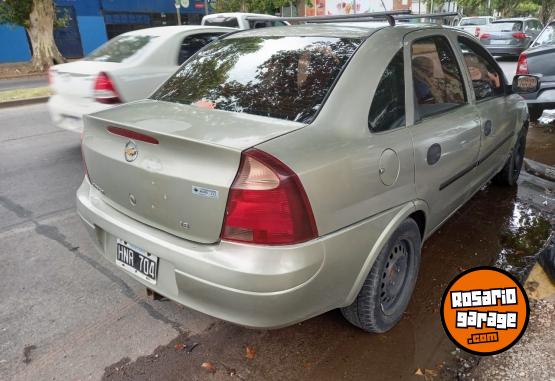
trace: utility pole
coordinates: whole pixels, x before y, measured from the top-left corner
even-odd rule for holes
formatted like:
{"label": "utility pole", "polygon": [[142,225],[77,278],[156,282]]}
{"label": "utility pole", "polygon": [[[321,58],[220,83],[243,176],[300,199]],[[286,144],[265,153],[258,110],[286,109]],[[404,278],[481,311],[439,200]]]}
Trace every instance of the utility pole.
{"label": "utility pole", "polygon": [[175,5],[177,16],[177,24],[180,25],[181,25],[181,21],[180,8],[181,7],[180,0],[175,0]]}

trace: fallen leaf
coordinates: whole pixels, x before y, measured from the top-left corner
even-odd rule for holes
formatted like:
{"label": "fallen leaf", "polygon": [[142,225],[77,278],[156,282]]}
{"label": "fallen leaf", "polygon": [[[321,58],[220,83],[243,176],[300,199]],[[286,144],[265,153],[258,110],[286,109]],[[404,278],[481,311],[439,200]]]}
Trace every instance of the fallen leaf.
{"label": "fallen leaf", "polygon": [[183,350],[185,346],[183,345],[185,344],[179,343],[177,344],[175,344],[175,349],[178,350]]}
{"label": "fallen leaf", "polygon": [[247,359],[254,359],[256,355],[256,350],[252,347],[246,346],[245,348],[246,354],[247,355],[245,355]]}
{"label": "fallen leaf", "polygon": [[216,370],[215,366],[210,362],[205,362],[203,363],[202,363],[201,367],[208,371],[212,373],[214,373]]}
{"label": "fallen leaf", "polygon": [[435,377],[439,374],[438,373],[436,370],[432,369],[425,369],[425,375],[428,376]]}
{"label": "fallen leaf", "polygon": [[418,367],[414,374],[418,376],[424,376],[424,372],[419,368]]}
{"label": "fallen leaf", "polygon": [[191,344],[187,344],[185,347],[185,348],[187,352],[187,353],[191,353],[194,349],[195,348],[199,345],[199,343],[195,342]]}
{"label": "fallen leaf", "polygon": [[230,368],[232,369],[229,369],[229,376],[233,377],[234,376],[235,376],[237,372],[236,371],[234,368]]}

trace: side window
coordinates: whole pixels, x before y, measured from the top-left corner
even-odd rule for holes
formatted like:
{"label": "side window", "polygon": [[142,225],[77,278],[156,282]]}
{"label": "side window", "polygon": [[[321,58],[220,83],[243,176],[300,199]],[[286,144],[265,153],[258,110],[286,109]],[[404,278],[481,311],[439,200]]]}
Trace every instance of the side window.
{"label": "side window", "polygon": [[465,63],[471,78],[475,96],[478,101],[504,94],[503,75],[498,70],[486,52],[477,44],[464,37],[458,37],[460,47],[463,53]]}
{"label": "side window", "polygon": [[442,36],[433,36],[416,40],[412,45],[412,70],[417,120],[428,116],[446,111],[466,103],[466,97],[463,80],[456,59],[447,39]]}
{"label": "side window", "polygon": [[400,49],[393,58],[385,70],[375,92],[370,109],[368,121],[370,132],[381,132],[404,126],[405,122],[405,100],[403,51]]}
{"label": "side window", "polygon": [[186,36],[181,43],[178,57],[177,64],[180,65],[184,62],[200,49],[210,42],[216,39],[222,33],[207,33],[203,34],[197,34]]}

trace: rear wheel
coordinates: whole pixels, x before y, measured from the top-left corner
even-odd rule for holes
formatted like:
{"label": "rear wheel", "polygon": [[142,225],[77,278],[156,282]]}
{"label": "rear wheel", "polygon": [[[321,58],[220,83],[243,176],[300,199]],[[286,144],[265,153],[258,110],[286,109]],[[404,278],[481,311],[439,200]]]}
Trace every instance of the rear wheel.
{"label": "rear wheel", "polygon": [[526,140],[527,128],[523,128],[520,133],[518,138],[506,163],[502,170],[493,178],[493,182],[494,182],[500,185],[511,186],[516,185],[523,163],[526,144]]}
{"label": "rear wheel", "polygon": [[403,222],[393,234],[378,256],[359,293],[354,302],[350,305],[341,309],[343,316],[352,324],[368,332],[382,333],[387,331],[397,324],[407,307],[416,283],[420,262],[421,238],[418,226],[414,220],[410,218]]}

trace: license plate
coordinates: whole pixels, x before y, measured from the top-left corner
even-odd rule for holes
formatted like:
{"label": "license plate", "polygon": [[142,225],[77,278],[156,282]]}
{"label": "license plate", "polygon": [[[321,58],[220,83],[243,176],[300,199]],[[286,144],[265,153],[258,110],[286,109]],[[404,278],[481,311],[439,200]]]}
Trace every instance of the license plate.
{"label": "license plate", "polygon": [[492,40],[491,39],[490,44],[495,45],[506,45],[510,44],[510,40]]}
{"label": "license plate", "polygon": [[158,257],[155,256],[138,247],[118,238],[116,246],[116,263],[127,271],[153,284],[156,284],[157,271],[158,267]]}

